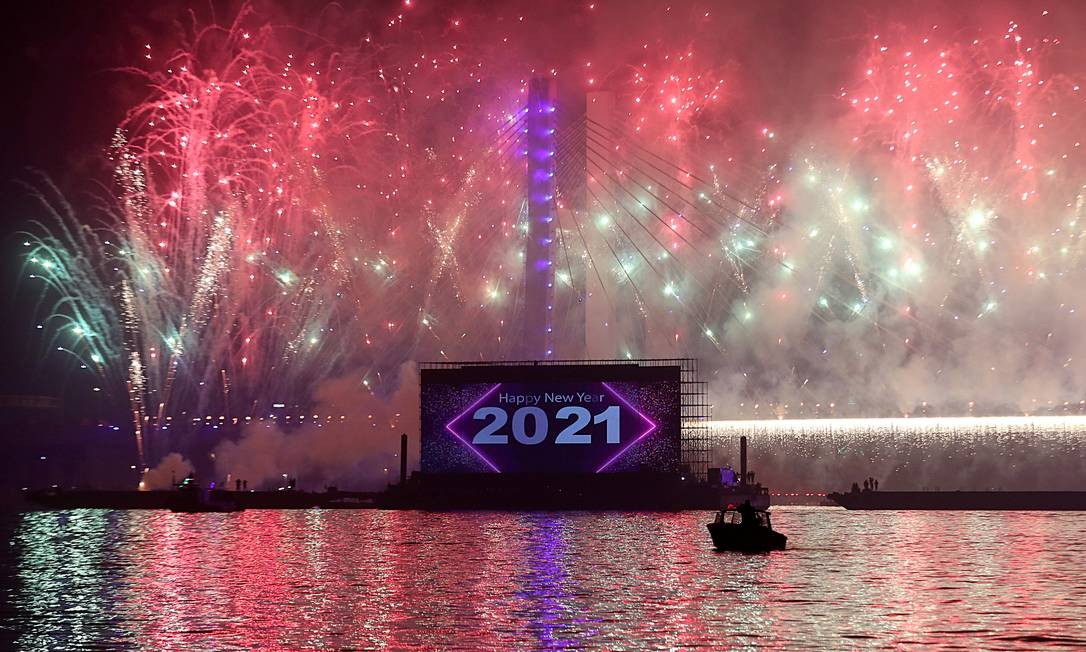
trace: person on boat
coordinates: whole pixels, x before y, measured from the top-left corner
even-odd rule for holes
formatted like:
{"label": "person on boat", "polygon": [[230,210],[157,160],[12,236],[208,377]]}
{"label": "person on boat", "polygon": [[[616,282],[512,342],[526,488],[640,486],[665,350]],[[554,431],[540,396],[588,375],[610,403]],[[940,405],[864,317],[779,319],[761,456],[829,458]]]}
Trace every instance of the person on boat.
{"label": "person on boat", "polygon": [[754,526],[758,525],[756,511],[753,507],[748,498],[738,509],[741,519],[741,526]]}

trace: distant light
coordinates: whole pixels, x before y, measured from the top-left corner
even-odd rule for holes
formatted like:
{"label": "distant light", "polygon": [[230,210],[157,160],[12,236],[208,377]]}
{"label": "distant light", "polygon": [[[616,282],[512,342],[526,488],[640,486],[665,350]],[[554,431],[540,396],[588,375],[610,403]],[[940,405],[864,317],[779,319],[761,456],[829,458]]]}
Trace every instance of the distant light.
{"label": "distant light", "polygon": [[273,408],[284,408],[287,406],[283,403],[273,403]]}
{"label": "distant light", "polygon": [[968,214],[967,221],[970,227],[975,228],[981,228],[987,221],[987,215],[983,210],[975,209]]}

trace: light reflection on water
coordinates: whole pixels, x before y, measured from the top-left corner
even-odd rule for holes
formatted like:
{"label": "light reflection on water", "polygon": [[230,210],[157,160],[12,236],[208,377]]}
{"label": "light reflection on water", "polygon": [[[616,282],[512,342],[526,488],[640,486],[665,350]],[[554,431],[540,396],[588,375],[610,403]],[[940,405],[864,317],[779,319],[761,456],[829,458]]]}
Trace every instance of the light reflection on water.
{"label": "light reflection on water", "polygon": [[386,647],[391,648],[606,648],[774,646],[831,648],[914,644],[1035,648],[1046,643],[1086,647],[1086,566],[1086,513],[1012,513],[846,512],[829,508],[776,508],[774,524],[789,536],[789,550],[762,556],[712,552],[704,525],[707,512],[667,514],[597,513],[428,513],[385,511],[250,511],[234,514],[80,511],[9,515],[2,521],[12,540],[0,555],[5,627],[19,648],[132,647],[185,649]]}

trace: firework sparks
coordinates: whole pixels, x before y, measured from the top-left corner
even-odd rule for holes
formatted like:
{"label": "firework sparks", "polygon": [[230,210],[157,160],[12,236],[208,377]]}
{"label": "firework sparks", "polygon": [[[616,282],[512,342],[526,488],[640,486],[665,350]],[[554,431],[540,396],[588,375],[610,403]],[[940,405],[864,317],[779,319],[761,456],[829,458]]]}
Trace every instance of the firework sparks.
{"label": "firework sparks", "polygon": [[[869,35],[838,88],[814,78],[812,96],[829,98],[825,117],[773,126],[784,111],[757,103],[753,52],[719,45],[717,15],[656,8],[620,49],[578,51],[560,68],[530,49],[533,31],[554,28],[522,12],[447,14],[410,3],[352,45],[268,25],[246,7],[232,25],[199,29],[176,51],[161,57],[153,44],[134,73],[145,83],[149,97],[128,111],[109,152],[115,173],[113,209],[102,229],[90,229],[45,183],[42,202],[54,214],[27,237],[27,271],[56,302],[42,321],[50,347],[70,355],[131,413],[141,445],[175,413],[259,416],[273,401],[308,396],[322,379],[351,372],[367,392],[403,362],[423,358],[478,359],[516,356],[521,332],[527,220],[525,110],[529,78],[554,76],[570,97],[589,92],[588,109],[560,110],[554,142],[554,236],[554,323],[548,322],[559,355],[611,357],[699,356],[712,371],[718,416],[814,416],[826,404],[852,405],[853,413],[912,414],[932,402],[956,406],[982,399],[991,410],[1031,411],[1081,395],[1079,291],[1084,275],[1083,95],[1078,79],[1050,63],[1061,39],[1010,21],[996,31],[952,32],[936,25]],[[595,6],[580,18],[601,31],[614,16]],[[662,38],[681,28],[687,43]],[[978,348],[1002,352],[996,360],[977,354]]]}

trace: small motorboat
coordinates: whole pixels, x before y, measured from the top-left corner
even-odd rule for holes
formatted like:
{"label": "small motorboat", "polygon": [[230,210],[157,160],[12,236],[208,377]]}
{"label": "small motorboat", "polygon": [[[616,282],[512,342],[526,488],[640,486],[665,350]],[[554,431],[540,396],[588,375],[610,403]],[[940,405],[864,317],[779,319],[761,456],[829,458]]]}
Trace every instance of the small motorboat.
{"label": "small motorboat", "polygon": [[787,537],[772,529],[769,511],[755,509],[748,503],[738,509],[731,505],[718,512],[714,522],[706,524],[716,550],[750,552],[760,552],[785,549]]}

